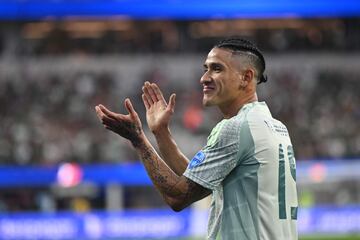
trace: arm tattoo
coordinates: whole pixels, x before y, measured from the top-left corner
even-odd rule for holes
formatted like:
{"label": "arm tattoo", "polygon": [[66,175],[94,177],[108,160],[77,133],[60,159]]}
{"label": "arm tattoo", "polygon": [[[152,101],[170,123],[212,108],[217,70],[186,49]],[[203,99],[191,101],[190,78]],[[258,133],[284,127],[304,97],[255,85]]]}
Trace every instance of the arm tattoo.
{"label": "arm tattoo", "polygon": [[194,202],[203,198],[212,192],[208,189],[204,188],[199,185],[191,180],[183,176],[179,176],[173,172],[157,154],[155,150],[150,146],[146,144],[139,144],[136,148],[141,149],[139,153],[143,163],[154,185],[158,189],[165,199],[168,198],[175,198],[181,201],[186,203],[188,205]]}

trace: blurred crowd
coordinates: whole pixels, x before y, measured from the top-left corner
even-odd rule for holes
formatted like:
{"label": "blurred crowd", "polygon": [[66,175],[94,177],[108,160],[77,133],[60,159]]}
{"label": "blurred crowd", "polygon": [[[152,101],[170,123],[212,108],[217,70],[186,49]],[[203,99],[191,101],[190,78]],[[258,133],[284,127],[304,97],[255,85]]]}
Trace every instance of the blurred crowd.
{"label": "blurred crowd", "polygon": [[360,127],[358,123],[360,119],[360,90],[359,73],[357,70],[347,71],[340,71],[336,69],[328,69],[324,70],[317,70],[308,76],[302,72],[290,71],[281,71],[274,75],[271,81],[275,81],[276,88],[272,90],[273,84],[270,87],[270,92],[266,91],[264,94],[274,116],[284,122],[289,130],[298,160],[317,159],[348,159],[355,158],[360,156]]}
{"label": "blurred crowd", "polygon": [[[0,81],[0,123],[0,164],[37,164],[50,165],[65,162],[90,163],[103,162],[137,161],[137,157],[127,141],[120,138],[104,129],[95,114],[94,105],[101,103],[118,112],[125,112],[121,102],[127,97],[131,98],[143,121],[147,135],[151,137],[145,123],[145,110],[141,100],[141,86],[146,81],[158,83],[163,90],[166,98],[173,92],[177,92],[177,104],[171,127],[174,136],[180,147],[189,158],[205,144],[206,138],[210,131],[221,118],[220,113],[214,108],[204,109],[201,105],[201,89],[198,81],[201,74],[201,64],[198,72],[191,73],[194,77],[189,81],[174,80],[174,76],[168,76],[166,71],[156,67],[141,71],[141,66],[134,60],[131,65],[140,72],[138,79],[125,81],[114,71],[109,70],[97,71],[76,71],[71,72],[57,71],[42,73],[31,71],[31,65],[17,72],[2,74]],[[268,83],[259,85],[259,99],[267,102],[274,116],[286,124],[291,135],[298,160],[325,158],[353,158],[360,156],[360,127],[358,123],[360,118],[360,86],[358,70],[348,71],[337,71],[316,69],[305,77],[303,72],[290,69],[270,69]],[[174,61],[169,58],[168,64],[172,65]],[[183,62],[190,62],[184,55]],[[199,55],[198,61],[204,57]]]}

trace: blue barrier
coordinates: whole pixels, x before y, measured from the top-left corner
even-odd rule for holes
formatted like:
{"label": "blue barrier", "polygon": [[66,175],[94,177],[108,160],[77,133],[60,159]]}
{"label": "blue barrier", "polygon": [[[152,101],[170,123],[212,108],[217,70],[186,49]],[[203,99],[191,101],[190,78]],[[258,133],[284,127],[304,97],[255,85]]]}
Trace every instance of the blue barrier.
{"label": "blue barrier", "polygon": [[59,0],[55,1],[47,0],[2,0],[0,4],[0,19],[12,20],[16,19],[25,20],[41,19],[50,17],[55,18],[63,18],[75,16],[80,17],[94,17],[98,18],[119,17],[142,19],[198,19],[221,18],[263,18],[296,17],[351,17],[360,15],[360,2],[357,0],[345,0],[341,1],[329,0],[304,0],[300,1],[284,0],[263,0],[243,1],[221,0],[223,1],[209,0],[205,3],[200,0],[187,1],[183,0],[174,1],[168,0],[109,0],[105,1],[97,0]]}
{"label": "blue barrier", "polygon": [[[0,187],[11,187],[22,186],[26,187],[41,186],[47,186],[51,184],[59,184],[65,186],[74,186],[86,182],[102,186],[112,182],[126,186],[139,185],[151,185],[151,182],[142,164],[138,163],[105,164],[81,165],[66,163],[56,166],[16,166],[0,165]],[[297,181],[299,184],[304,183],[318,183],[326,181],[336,181],[352,179],[360,179],[360,159],[353,159],[351,160],[335,160],[313,161],[297,161]]]}
{"label": "blue barrier", "polygon": [[[64,180],[65,182],[65,186],[73,186],[83,182],[88,182],[100,185],[104,185],[108,183],[116,183],[129,186],[134,185],[150,185],[151,183],[143,166],[139,163],[106,164],[81,165],[66,163],[58,166],[8,166],[6,165],[0,166],[0,187],[11,187],[22,186],[26,187],[35,186],[47,186],[51,184],[57,183],[61,185]],[[71,181],[72,178],[74,182],[66,182],[67,181]]]}
{"label": "blue barrier", "polygon": [[298,229],[300,234],[343,234],[360,233],[360,205],[354,206],[340,206],[336,207],[332,206],[321,206],[310,208],[302,208],[299,213],[298,224]]}
{"label": "blue barrier", "polygon": [[190,212],[186,211],[176,214],[168,210],[149,210],[147,211],[135,211],[113,212],[69,213],[44,214],[34,213],[24,213],[0,215],[0,239],[89,239],[140,238],[177,237],[185,236],[189,235],[190,223]]}
{"label": "blue barrier", "polygon": [[[116,212],[62,213],[47,214],[33,213],[28,213],[0,214],[0,239],[89,239],[129,239],[170,238],[192,236],[204,237],[206,233],[207,217],[207,212],[193,209],[177,213],[167,210],[143,210]],[[339,234],[360,233],[360,205],[356,206],[338,207],[333,206],[306,208],[299,208],[298,225],[299,235],[318,234],[325,234],[334,235]]]}

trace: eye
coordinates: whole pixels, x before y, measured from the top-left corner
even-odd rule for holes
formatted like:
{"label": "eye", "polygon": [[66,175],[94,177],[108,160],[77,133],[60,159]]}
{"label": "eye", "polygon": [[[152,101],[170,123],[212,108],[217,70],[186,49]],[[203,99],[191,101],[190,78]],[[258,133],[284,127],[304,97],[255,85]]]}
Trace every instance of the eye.
{"label": "eye", "polygon": [[217,73],[221,72],[223,70],[223,66],[220,64],[212,64],[211,68],[212,70],[213,71]]}
{"label": "eye", "polygon": [[220,72],[221,70],[222,69],[218,66],[217,65],[214,69],[215,72]]}

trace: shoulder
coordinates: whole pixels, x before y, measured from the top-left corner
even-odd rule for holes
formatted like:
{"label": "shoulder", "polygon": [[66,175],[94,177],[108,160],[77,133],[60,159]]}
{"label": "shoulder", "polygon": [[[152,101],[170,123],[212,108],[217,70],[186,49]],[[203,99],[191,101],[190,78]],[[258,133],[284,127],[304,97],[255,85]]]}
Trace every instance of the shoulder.
{"label": "shoulder", "polygon": [[239,112],[238,114],[233,117],[229,119],[224,119],[217,124],[212,130],[207,140],[207,145],[213,145],[217,142],[222,141],[226,143],[233,140],[239,140],[241,132],[249,132],[250,124],[249,126],[249,121],[253,122],[255,120],[263,119],[265,117],[272,116],[265,102],[254,102],[245,105]]}
{"label": "shoulder", "polygon": [[262,128],[266,127],[267,123],[268,122],[272,122],[276,119],[273,118],[271,113],[268,107],[265,102],[255,102],[250,105],[246,114],[246,120],[251,127],[249,128]]}
{"label": "shoulder", "polygon": [[239,139],[241,127],[245,124],[243,124],[245,120],[246,119],[240,118],[239,119],[238,115],[232,118],[228,119],[224,119],[215,126],[212,130],[210,134],[207,139],[207,146],[212,146],[218,143],[226,144],[232,141],[236,141]]}

